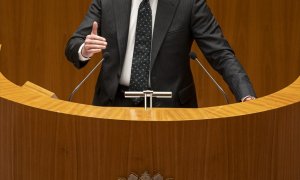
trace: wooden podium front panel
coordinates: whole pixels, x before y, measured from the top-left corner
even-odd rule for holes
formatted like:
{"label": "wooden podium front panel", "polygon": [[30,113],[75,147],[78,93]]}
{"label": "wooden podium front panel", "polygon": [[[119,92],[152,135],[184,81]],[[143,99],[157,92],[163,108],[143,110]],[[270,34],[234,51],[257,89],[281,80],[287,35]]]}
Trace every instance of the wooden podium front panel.
{"label": "wooden podium front panel", "polygon": [[293,180],[299,180],[300,176],[300,113],[300,84],[299,80],[287,88],[275,94],[250,102],[209,108],[191,109],[154,109],[150,111],[145,111],[141,108],[124,108],[96,107],[66,102],[49,98],[17,86],[4,79],[0,73],[0,180],[75,180],[116,180],[120,177],[126,177],[132,172],[140,174],[146,171],[152,174],[158,172],[164,176],[178,180],[224,180],[280,180],[284,179]]}
{"label": "wooden podium front panel", "polygon": [[124,177],[133,172],[140,174],[147,170],[151,173],[159,172],[166,177],[172,177],[178,180],[186,179],[190,180],[207,179],[244,179],[248,180],[259,179],[299,179],[300,165],[300,130],[299,113],[294,110],[299,110],[300,104],[280,109],[275,112],[268,112],[261,114],[255,114],[244,117],[236,117],[223,119],[176,122],[154,122],[132,121],[120,121],[80,117],[43,111],[26,106],[16,105],[6,100],[1,99],[1,119],[0,124],[1,132],[1,179],[44,180],[58,179],[71,180],[75,179],[88,180],[100,179],[115,180],[119,177]]}

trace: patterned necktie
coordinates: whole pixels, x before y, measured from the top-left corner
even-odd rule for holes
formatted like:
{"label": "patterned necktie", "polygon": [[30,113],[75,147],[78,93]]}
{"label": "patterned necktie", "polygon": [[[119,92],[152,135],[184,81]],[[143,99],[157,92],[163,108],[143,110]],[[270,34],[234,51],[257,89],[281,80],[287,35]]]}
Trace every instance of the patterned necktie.
{"label": "patterned necktie", "polygon": [[143,0],[140,4],[139,6],[137,22],[136,31],[135,44],[132,63],[131,75],[130,82],[129,91],[140,91],[147,90],[148,88],[150,64],[151,52],[152,30],[152,13],[150,5],[149,0]]}

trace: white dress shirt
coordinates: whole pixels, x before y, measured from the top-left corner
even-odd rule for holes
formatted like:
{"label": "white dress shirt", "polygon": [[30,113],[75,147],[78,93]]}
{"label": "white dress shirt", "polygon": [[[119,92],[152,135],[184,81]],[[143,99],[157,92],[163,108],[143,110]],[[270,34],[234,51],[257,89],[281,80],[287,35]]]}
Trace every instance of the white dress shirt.
{"label": "white dress shirt", "polygon": [[[129,86],[130,82],[131,72],[132,62],[134,50],[135,42],[136,29],[138,13],[139,6],[140,4],[143,0],[132,0],[131,13],[130,18],[129,31],[128,36],[127,47],[124,62],[120,79],[120,84],[125,86]],[[154,27],[156,14],[157,8],[158,0],[149,0],[150,5],[152,10],[152,35],[153,33]],[[81,47],[80,47],[78,52],[80,61],[85,61],[90,59],[82,56],[81,51],[84,45],[83,43]]]}

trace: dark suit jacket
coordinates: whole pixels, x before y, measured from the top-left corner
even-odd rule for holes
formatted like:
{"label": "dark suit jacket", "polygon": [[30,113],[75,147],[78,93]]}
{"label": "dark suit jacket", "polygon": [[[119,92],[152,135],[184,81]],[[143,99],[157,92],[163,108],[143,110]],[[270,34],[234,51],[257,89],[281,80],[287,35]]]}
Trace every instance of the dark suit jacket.
{"label": "dark suit jacket", "polygon": [[[220,73],[229,86],[238,101],[246,95],[255,95],[248,77],[240,64],[234,55],[233,51],[224,37],[219,26],[206,3],[205,0],[158,0],[157,12],[156,17],[153,38],[150,81],[152,89],[156,91],[173,91],[173,99],[164,99],[156,100],[154,105],[165,107],[197,107],[195,88],[191,71],[189,54],[193,40],[195,40],[212,67]],[[111,105],[115,98],[125,55],[129,25],[131,6],[131,0],[93,0],[88,12],[80,26],[68,42],[66,48],[66,56],[76,67],[81,68],[88,62],[80,62],[78,55],[78,49],[84,41],[86,36],[91,33],[93,20],[99,22],[98,34],[106,38],[108,45],[106,51],[110,53],[110,58],[104,62],[96,85],[93,103],[95,105]]]}

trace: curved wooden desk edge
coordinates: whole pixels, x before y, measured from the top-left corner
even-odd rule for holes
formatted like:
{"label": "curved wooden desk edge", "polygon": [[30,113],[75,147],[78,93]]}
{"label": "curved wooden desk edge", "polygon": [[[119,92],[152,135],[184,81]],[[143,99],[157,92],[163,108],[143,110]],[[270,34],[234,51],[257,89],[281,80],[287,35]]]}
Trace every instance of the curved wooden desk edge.
{"label": "curved wooden desk edge", "polygon": [[168,108],[157,108],[146,111],[142,108],[127,108],[105,107],[99,107],[75,103],[54,99],[36,94],[18,86],[8,80],[0,73],[0,97],[7,100],[43,110],[56,112],[57,113],[62,113],[77,116],[82,116],[101,119],[147,121],[175,121],[198,120],[214,119],[241,116],[269,111],[298,103],[300,102],[300,76],[297,80],[287,87],[277,92],[250,102],[211,107],[203,108],[189,108],[185,109],[181,108],[180,109]]}

